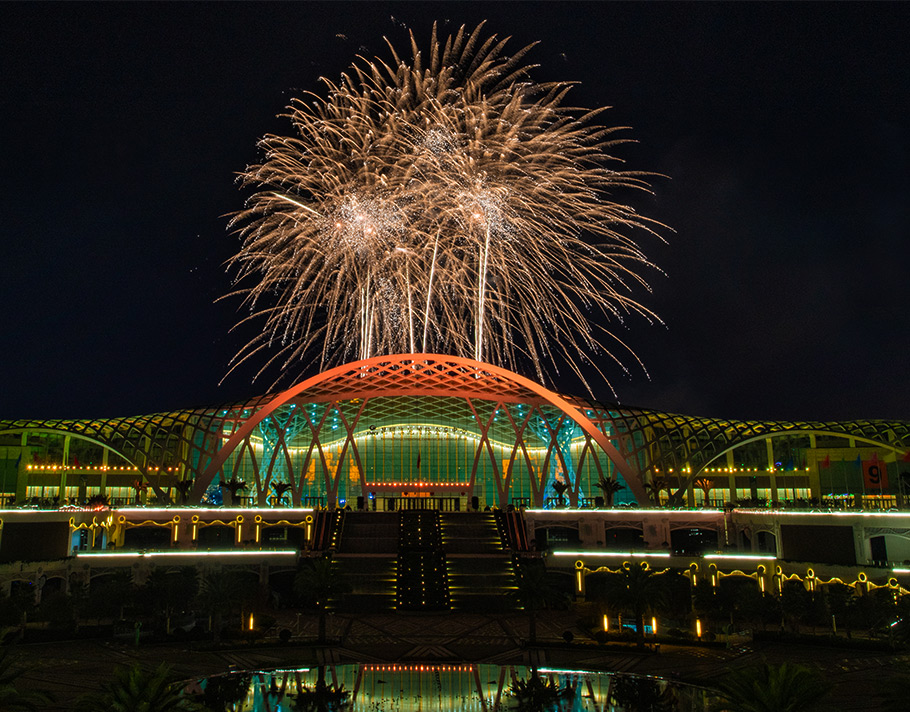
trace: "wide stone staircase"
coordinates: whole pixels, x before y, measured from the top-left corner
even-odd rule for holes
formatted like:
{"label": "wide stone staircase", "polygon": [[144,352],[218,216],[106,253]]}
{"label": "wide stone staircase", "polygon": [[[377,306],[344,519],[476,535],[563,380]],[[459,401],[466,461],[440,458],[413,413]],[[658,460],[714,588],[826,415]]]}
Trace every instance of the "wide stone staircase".
{"label": "wide stone staircase", "polygon": [[467,512],[445,513],[430,509],[414,509],[395,512],[345,512],[330,539],[335,542],[334,559],[348,591],[332,604],[333,609],[342,612],[358,612],[453,610],[472,612],[503,612],[515,609],[515,602],[507,593],[513,589],[513,557],[528,549],[523,522],[518,512]]}
{"label": "wide stone staircase", "polygon": [[441,547],[440,515],[438,511],[429,509],[401,510],[398,549],[397,584],[396,592],[397,606],[400,610],[447,610],[449,606],[449,591],[446,564],[446,556]]}
{"label": "wide stone staircase", "polygon": [[396,576],[399,533],[399,515],[394,512],[346,512],[334,557],[348,590],[333,606],[335,610],[346,612],[374,612],[391,611],[396,607]]}
{"label": "wide stone staircase", "polygon": [[508,595],[508,591],[515,589],[512,582],[513,572],[511,553],[503,526],[492,512],[466,512],[460,513],[441,514],[442,547],[446,555],[451,605],[452,610],[479,612],[493,612],[513,610],[516,604]]}

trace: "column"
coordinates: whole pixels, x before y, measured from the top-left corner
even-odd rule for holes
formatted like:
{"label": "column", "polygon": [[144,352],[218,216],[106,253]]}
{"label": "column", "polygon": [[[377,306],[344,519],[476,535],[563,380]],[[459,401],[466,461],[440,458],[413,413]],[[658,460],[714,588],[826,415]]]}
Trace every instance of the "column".
{"label": "column", "polygon": [[29,472],[26,467],[31,461],[31,451],[28,445],[28,432],[21,433],[20,450],[21,455],[18,466],[15,493],[16,501],[21,504],[26,500],[29,480]]}
{"label": "column", "polygon": [[64,504],[66,500],[67,470],[69,450],[70,440],[70,436],[68,435],[64,437],[63,457],[62,458],[60,482],[58,492],[59,504]]}
{"label": "column", "polygon": [[107,448],[103,448],[102,453],[100,488],[100,494],[105,496],[106,492],[107,469],[108,463],[109,451]]}
{"label": "column", "polygon": [[773,445],[772,438],[770,437],[765,439],[768,463],[767,468],[769,474],[770,484],[770,500],[777,500],[778,498],[777,494],[776,479],[774,472],[775,467],[773,451]]}

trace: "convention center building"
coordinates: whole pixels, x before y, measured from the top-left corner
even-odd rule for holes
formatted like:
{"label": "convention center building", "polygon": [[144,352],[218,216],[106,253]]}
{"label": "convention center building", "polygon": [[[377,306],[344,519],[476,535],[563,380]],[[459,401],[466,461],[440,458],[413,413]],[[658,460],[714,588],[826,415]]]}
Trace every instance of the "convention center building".
{"label": "convention center building", "polygon": [[724,562],[754,568],[759,559],[768,571],[825,566],[854,581],[861,574],[894,581],[910,558],[910,513],[907,509],[910,481],[910,421],[743,421],[693,416],[604,403],[557,393],[504,368],[452,356],[410,354],[371,358],[330,369],[283,391],[220,406],[125,417],[76,420],[0,420],[0,565],[96,556],[236,554],[274,556],[278,550],[300,555],[333,547],[340,536],[354,537],[359,522],[384,521],[411,511],[434,512],[452,524],[479,513],[500,513],[500,533],[517,548],[548,555],[580,570],[611,557],[655,556]]}

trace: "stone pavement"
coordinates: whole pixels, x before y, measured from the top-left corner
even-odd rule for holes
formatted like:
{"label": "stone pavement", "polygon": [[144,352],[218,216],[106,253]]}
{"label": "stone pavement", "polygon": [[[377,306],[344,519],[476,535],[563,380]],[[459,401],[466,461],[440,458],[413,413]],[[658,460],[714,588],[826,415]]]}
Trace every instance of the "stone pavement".
{"label": "stone pavement", "polygon": [[[232,669],[248,670],[310,666],[325,662],[438,662],[457,661],[499,664],[527,664],[533,655],[538,664],[559,667],[637,673],[710,684],[711,679],[730,669],[760,662],[795,662],[817,667],[832,684],[832,709],[856,712],[875,709],[874,695],[882,682],[901,670],[910,670],[910,656],[824,647],[761,642],[730,648],[663,645],[660,653],[616,646],[605,647],[583,642],[567,646],[561,638],[564,630],[573,630],[580,639],[573,614],[548,612],[537,619],[540,645],[532,651],[521,645],[527,630],[527,616],[519,614],[495,615],[391,613],[362,616],[330,616],[329,633],[335,644],[326,648],[294,642],[288,645],[238,645],[216,649],[204,642],[131,645],[125,642],[85,640],[16,646],[16,654],[28,668],[20,683],[22,687],[50,691],[58,701],[47,710],[69,710],[80,694],[97,690],[116,665],[136,662],[152,666],[166,660],[179,678],[203,677]],[[294,640],[312,640],[315,636],[315,618],[302,615]]]}

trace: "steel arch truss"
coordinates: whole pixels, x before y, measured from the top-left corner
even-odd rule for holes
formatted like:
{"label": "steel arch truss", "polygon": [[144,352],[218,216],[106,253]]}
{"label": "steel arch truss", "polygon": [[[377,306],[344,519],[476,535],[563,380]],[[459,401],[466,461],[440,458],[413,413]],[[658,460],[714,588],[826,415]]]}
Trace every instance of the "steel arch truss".
{"label": "steel arch truss", "polygon": [[[406,354],[377,357],[341,366],[312,377],[263,403],[229,438],[197,480],[193,495],[198,496],[219,476],[226,477],[225,463],[247,460],[245,471],[252,472],[260,505],[265,503],[277,463],[295,472],[288,480],[295,503],[299,504],[303,478],[317,477],[317,469],[321,472],[323,490],[330,507],[336,503],[344,473],[340,464],[350,457],[356,469],[360,493],[369,490],[359,440],[370,435],[369,426],[364,424],[365,413],[375,420],[385,401],[405,398],[414,399],[412,408],[444,408],[435,424],[423,414],[416,420],[404,424],[414,436],[416,428],[436,428],[438,434],[451,434],[452,430],[476,441],[469,477],[450,484],[462,491],[473,491],[480,465],[487,460],[496,476],[496,494],[500,505],[505,505],[516,470],[526,472],[534,505],[544,504],[549,474],[559,470],[569,486],[566,493],[571,504],[578,503],[581,478],[568,475],[575,469],[580,470],[587,458],[600,470],[599,453],[605,454],[641,505],[648,503],[638,471],[621,456],[609,436],[575,404],[529,380],[504,369],[462,358],[429,354]],[[266,450],[259,436],[265,423],[276,416],[285,423],[266,462],[257,461],[257,449]],[[292,421],[296,430],[310,435],[301,467],[294,468],[287,431]],[[577,427],[581,449],[577,465],[558,443],[561,431],[570,424]],[[511,430],[511,437],[495,439],[496,423]],[[529,441],[534,441],[534,454],[530,452]],[[530,432],[535,424],[539,432]]]}
{"label": "steel arch truss", "polygon": [[[87,420],[0,420],[0,433],[53,433],[91,441],[125,458],[164,501],[170,488],[182,480],[194,481],[192,501],[199,501],[208,487],[220,481],[245,478],[258,505],[265,505],[276,483],[286,483],[291,500],[298,504],[316,484],[329,503],[336,501],[343,486],[364,493],[383,482],[370,481],[370,450],[376,442],[408,439],[463,443],[469,453],[463,473],[437,485],[472,492],[482,474],[495,473],[493,495],[502,506],[518,483],[538,507],[546,498],[554,472],[562,473],[569,486],[566,495],[573,506],[583,498],[581,470],[587,466],[591,477],[619,473],[639,504],[647,504],[644,484],[674,472],[681,478],[673,499],[678,502],[689,483],[726,452],[752,441],[781,435],[828,434],[851,438],[905,455],[910,447],[910,422],[877,420],[823,421],[739,421],[681,415],[566,398],[510,371],[467,359],[426,354],[378,357],[340,366],[306,380],[281,393],[257,397],[240,404],[131,417]],[[571,453],[567,455],[566,428],[571,428]],[[421,447],[417,448],[416,471],[419,480]],[[382,480],[390,477],[376,469]]]}

